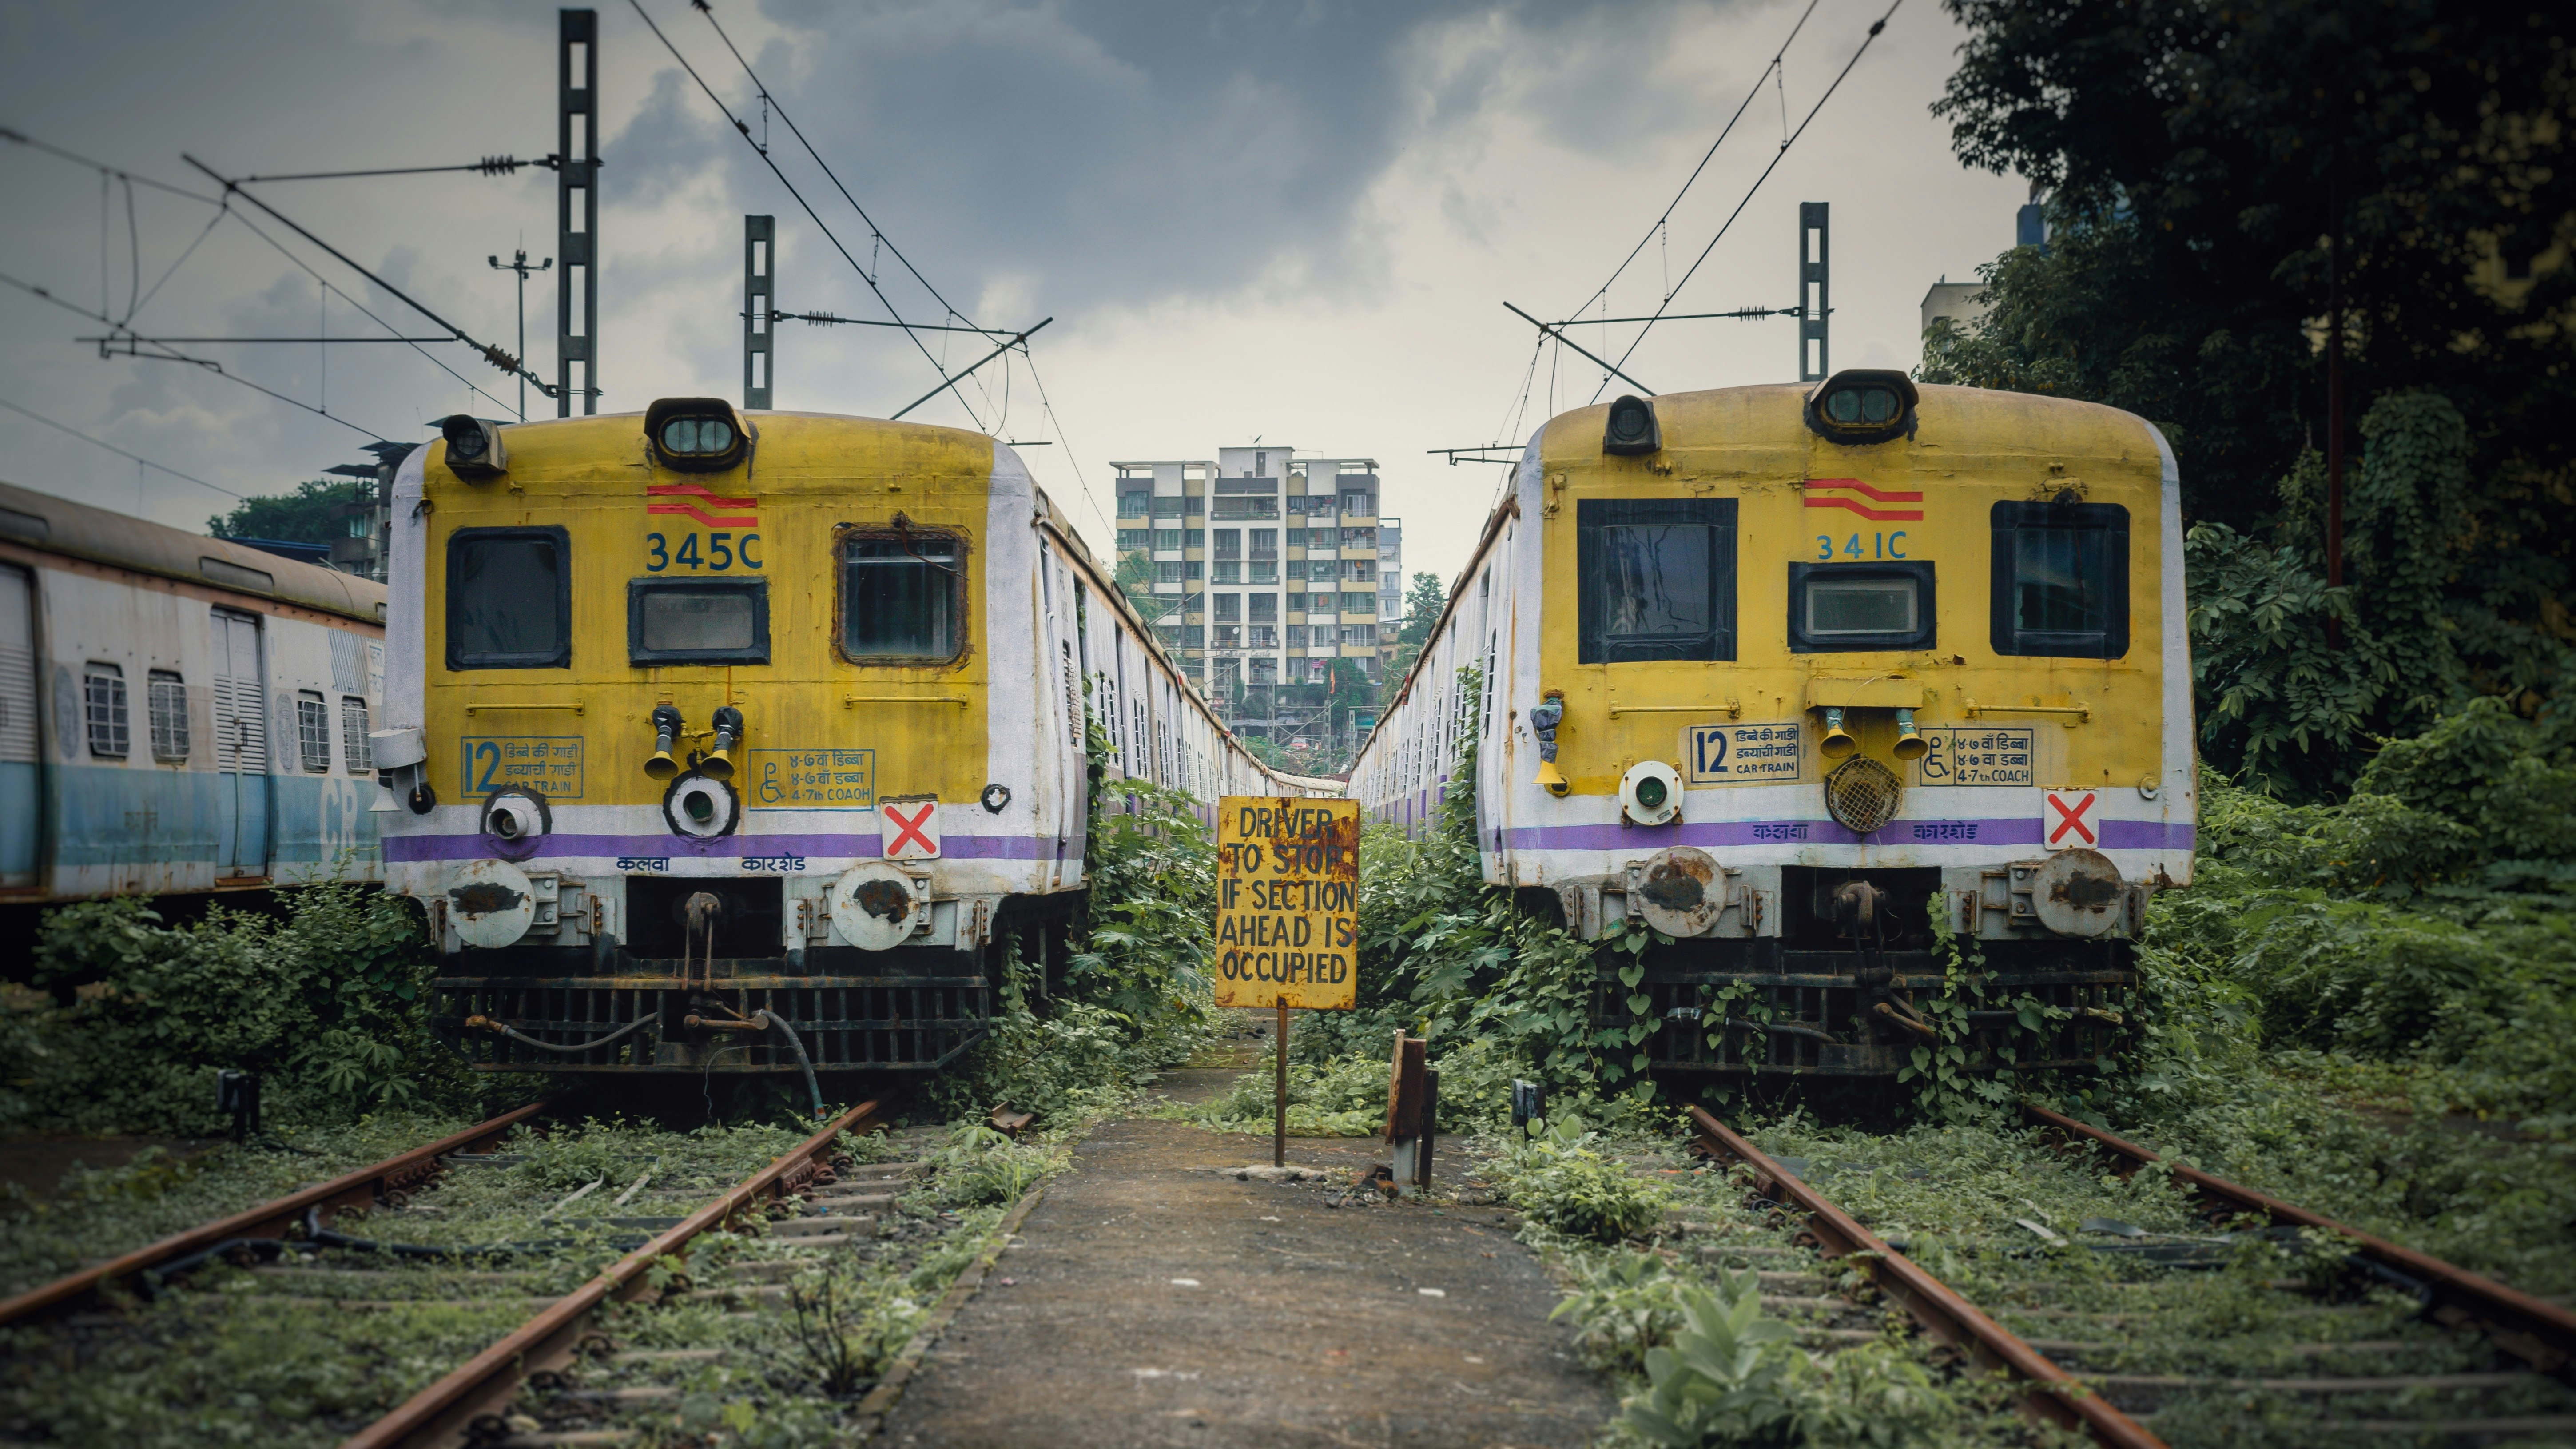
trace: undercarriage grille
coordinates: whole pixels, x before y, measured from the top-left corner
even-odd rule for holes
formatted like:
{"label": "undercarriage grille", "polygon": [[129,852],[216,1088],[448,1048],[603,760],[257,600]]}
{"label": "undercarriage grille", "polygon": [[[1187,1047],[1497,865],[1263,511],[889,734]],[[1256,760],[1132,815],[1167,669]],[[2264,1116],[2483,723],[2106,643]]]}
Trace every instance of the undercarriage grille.
{"label": "undercarriage grille", "polygon": [[[496,1072],[797,1073],[800,1069],[786,1036],[776,1031],[688,1027],[686,1020],[742,1020],[766,1009],[793,1026],[816,1070],[919,1071],[942,1067],[973,1043],[991,1023],[991,986],[981,975],[801,977],[726,974],[721,961],[713,981],[684,982],[678,975],[605,978],[441,977],[434,981],[433,1031],[478,1070]],[[554,1045],[569,1047],[596,1040],[658,1013],[660,1019],[613,1042],[579,1051],[547,1051],[470,1021],[478,1017]]]}

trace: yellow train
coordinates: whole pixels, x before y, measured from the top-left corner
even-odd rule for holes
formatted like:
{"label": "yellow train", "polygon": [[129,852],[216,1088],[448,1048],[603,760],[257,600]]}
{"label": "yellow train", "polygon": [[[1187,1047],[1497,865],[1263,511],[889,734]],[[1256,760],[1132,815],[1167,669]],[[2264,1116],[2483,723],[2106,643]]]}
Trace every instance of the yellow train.
{"label": "yellow train", "polygon": [[2196,782],[2176,464],[2155,427],[2109,407],[2021,394],[1915,384],[1898,372],[1849,371],[1812,386],[1747,387],[1619,401],[1559,415],[1530,440],[1424,655],[1361,751],[1351,789],[1375,818],[1419,830],[1430,821],[1476,738],[1475,825],[1491,884],[1547,891],[1569,927],[1586,940],[1651,927],[1642,983],[1603,975],[1595,1010],[1602,1028],[1650,1028],[1638,1047],[1658,1069],[1732,1074],[1889,1075],[1951,1028],[1926,1016],[1944,975],[1939,924],[1995,974],[1969,1019],[1977,1061],[2026,1067],[2091,1063],[2119,1028],[2146,894],[2191,880]]}
{"label": "yellow train", "polygon": [[1292,789],[1240,749],[1007,446],[969,431],[855,418],[737,410],[719,399],[669,399],[642,413],[505,426],[456,417],[395,478],[384,718],[373,756],[389,792],[379,815],[389,886],[423,901],[447,964],[437,981],[436,1025],[483,1069],[705,1073],[928,1069],[953,1058],[989,1019],[1000,947],[1016,937],[1028,958],[1059,959],[1071,904],[1083,887],[1090,724],[1108,739],[1112,770],[1214,799]]}

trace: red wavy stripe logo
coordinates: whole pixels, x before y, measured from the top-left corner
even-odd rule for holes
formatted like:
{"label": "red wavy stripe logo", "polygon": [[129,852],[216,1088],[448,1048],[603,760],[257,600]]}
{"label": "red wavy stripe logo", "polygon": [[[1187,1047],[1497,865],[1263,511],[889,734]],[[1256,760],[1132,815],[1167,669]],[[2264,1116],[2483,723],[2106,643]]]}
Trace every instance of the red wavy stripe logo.
{"label": "red wavy stripe logo", "polygon": [[685,516],[712,528],[745,528],[758,526],[757,515],[711,515],[688,502],[649,503],[647,509],[648,515],[672,514]]}
{"label": "red wavy stripe logo", "polygon": [[1910,502],[1918,503],[1924,500],[1921,491],[1882,491],[1856,479],[1808,479],[1803,486],[1808,489],[1849,489],[1880,503]]}
{"label": "red wavy stripe logo", "polygon": [[1873,509],[1854,499],[1834,497],[1820,498],[1811,497],[1805,500],[1806,508],[1841,508],[1875,521],[1921,521],[1926,516],[1921,509]]}
{"label": "red wavy stripe logo", "polygon": [[1842,496],[1815,496],[1814,490],[1851,490],[1879,504],[1921,503],[1924,495],[1919,491],[1881,490],[1854,479],[1809,479],[1804,485],[1810,494],[1803,499],[1805,508],[1837,508],[1849,511],[1874,521],[1921,521],[1926,516],[1922,509],[1886,509],[1870,507],[1857,498]]}
{"label": "red wavy stripe logo", "polygon": [[648,485],[648,496],[692,496],[702,499],[710,506],[736,508],[756,508],[756,498],[732,498],[715,495],[704,486],[690,483]]}

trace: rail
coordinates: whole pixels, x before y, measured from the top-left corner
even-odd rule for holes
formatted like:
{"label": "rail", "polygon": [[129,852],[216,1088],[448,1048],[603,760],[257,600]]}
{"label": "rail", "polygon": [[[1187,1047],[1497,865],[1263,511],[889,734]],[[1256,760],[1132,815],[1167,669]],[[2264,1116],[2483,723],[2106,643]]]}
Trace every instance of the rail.
{"label": "rail", "polygon": [[[2266,1215],[2274,1221],[2333,1232],[2352,1243],[2357,1253],[2421,1284],[2432,1295],[2431,1316],[2450,1327],[2476,1329],[2544,1373],[2559,1373],[2576,1357],[2576,1313],[2313,1212],[2178,1163],[2166,1163],[2167,1170],[2209,1198],[2243,1212]],[[2165,1161],[2154,1152],[2026,1100],[2022,1110],[2033,1121],[2124,1160],[2132,1169]]]}
{"label": "rail", "polygon": [[843,707],[850,708],[863,703],[899,703],[950,704],[965,708],[971,702],[966,696],[946,695],[859,694],[842,696]]}
{"label": "rail", "polygon": [[609,1267],[573,1293],[550,1304],[522,1326],[344,1442],[342,1449],[425,1449],[452,1444],[472,1420],[505,1404],[528,1375],[565,1363],[589,1331],[594,1313],[612,1297],[633,1298],[648,1290],[647,1272],[655,1262],[757,1203],[793,1192],[814,1176],[817,1164],[844,1133],[864,1132],[880,1114],[880,1104],[872,1100],[852,1108],[724,1194]]}
{"label": "rail", "polygon": [[1614,694],[1609,702],[1608,713],[1614,718],[1622,714],[1645,713],[1676,713],[1711,714],[1722,708],[1729,719],[1741,718],[1740,698],[1729,696],[1722,706],[1706,702],[1682,704],[1622,704]]}
{"label": "rail", "polygon": [[1714,1156],[1748,1165],[1765,1197],[1785,1198],[1808,1214],[1807,1228],[1827,1257],[1858,1257],[1875,1286],[1902,1305],[1934,1337],[1969,1354],[1984,1368],[1999,1370],[2031,1385],[2023,1400],[2027,1411],[2060,1427],[2084,1431],[2100,1443],[2126,1449],[2166,1449],[2162,1441],[1921,1268],[1701,1108],[1693,1105],[1688,1112],[1704,1147]]}
{"label": "rail", "polygon": [[484,702],[465,705],[464,712],[469,715],[487,712],[567,711],[579,715],[586,714],[586,704],[582,702]]}
{"label": "rail", "polygon": [[[2146,1449],[2164,1442],[2125,1409],[2178,1392],[2265,1392],[2307,1397],[2434,1392],[2467,1395],[2510,1393],[2557,1378],[2564,1387],[2576,1362],[2576,1313],[2291,1204],[2165,1159],[2136,1145],[2025,1100],[2027,1119],[2056,1133],[2063,1147],[2098,1149],[2130,1169],[2160,1163],[2222,1215],[2256,1214],[2276,1224],[2337,1233],[2381,1276],[2395,1280],[2422,1301],[2422,1317],[2446,1329],[2476,1333],[2488,1344],[2528,1361],[2537,1372],[2408,1372],[2347,1376],[2306,1372],[2295,1377],[2251,1377],[2238,1372],[2143,1373],[2119,1364],[2100,1372],[2085,1366],[2099,1352],[2119,1353],[2116,1344],[2040,1339],[2052,1353],[2075,1355],[2072,1371],[1998,1324],[1704,1110],[1689,1109],[1696,1133],[1708,1155],[1750,1167],[1761,1196],[1805,1212],[1805,1229],[1825,1256],[1854,1258],[1879,1291],[1903,1306],[1930,1335],[2023,1382],[2024,1411],[2121,1449]],[[2489,1398],[2478,1399],[2479,1413],[2435,1419],[2413,1416],[2318,1419],[2318,1430],[2345,1435],[2413,1434],[2488,1442],[2497,1435],[2576,1431],[2576,1414],[2518,1412]],[[2328,1335],[2318,1347],[2377,1352],[2404,1351],[2413,1341],[2342,1343]]]}
{"label": "rail", "polygon": [[441,1159],[452,1153],[468,1153],[498,1141],[510,1129],[546,1112],[554,1103],[549,1099],[531,1103],[439,1140],[334,1179],[198,1227],[0,1302],[0,1326],[69,1308],[106,1286],[130,1281],[156,1267],[238,1239],[280,1238],[314,1210],[327,1216],[336,1208],[369,1206],[386,1194],[415,1187],[442,1171]]}

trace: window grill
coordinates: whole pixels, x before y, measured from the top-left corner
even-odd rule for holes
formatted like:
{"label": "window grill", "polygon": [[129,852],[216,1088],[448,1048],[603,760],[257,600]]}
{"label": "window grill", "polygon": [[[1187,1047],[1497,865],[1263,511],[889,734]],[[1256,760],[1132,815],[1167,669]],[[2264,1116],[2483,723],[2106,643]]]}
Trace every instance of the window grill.
{"label": "window grill", "polygon": [[182,676],[175,672],[155,670],[148,676],[148,705],[150,734],[154,758],[166,762],[184,761],[189,755],[191,744],[186,689]]}
{"label": "window grill", "polygon": [[122,759],[127,756],[130,748],[127,688],[119,665],[93,663],[87,666],[85,681],[86,724],[89,748],[94,757]]}
{"label": "window grill", "polygon": [[328,710],[322,694],[312,691],[301,691],[296,698],[297,728],[302,767],[308,772],[323,773],[330,769],[330,743]]}
{"label": "window grill", "polygon": [[371,731],[368,703],[363,697],[343,696],[341,703],[344,766],[349,774],[363,777],[374,773],[368,737]]}

